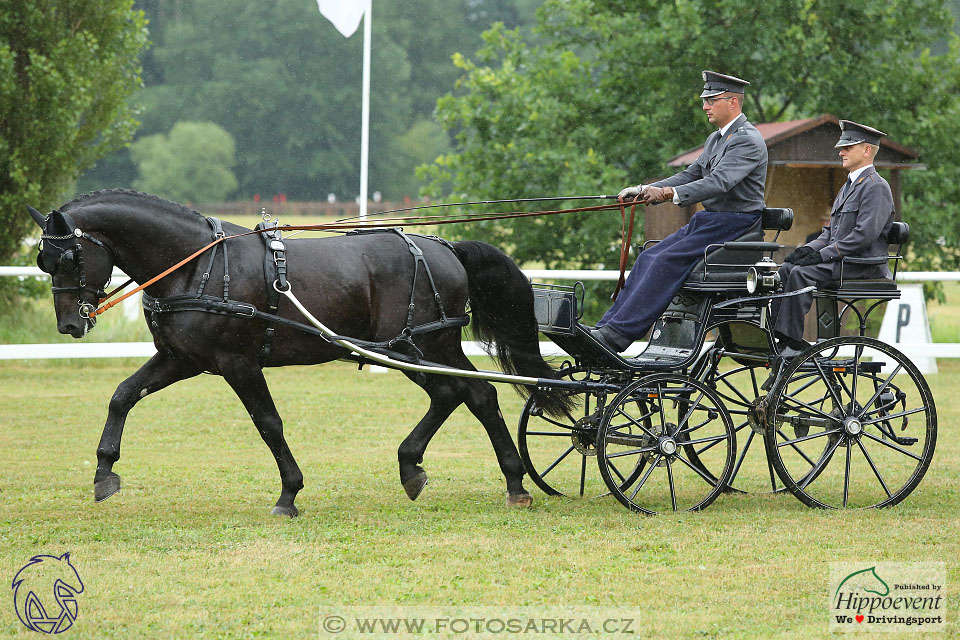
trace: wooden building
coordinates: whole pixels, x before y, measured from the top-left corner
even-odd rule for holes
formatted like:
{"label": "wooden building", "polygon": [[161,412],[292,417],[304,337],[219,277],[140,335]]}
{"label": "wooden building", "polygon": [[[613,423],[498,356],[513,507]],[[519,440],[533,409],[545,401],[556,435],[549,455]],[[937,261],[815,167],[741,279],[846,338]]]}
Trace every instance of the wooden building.
{"label": "wooden building", "polygon": [[[810,234],[817,233],[828,222],[833,199],[847,178],[834,145],[840,136],[839,119],[827,113],[816,118],[755,125],[767,145],[769,158],[764,200],[769,207],[791,207],[795,215],[793,229],[780,235],[779,242],[787,246],[787,252],[804,243]],[[891,185],[898,219],[901,213],[901,171],[907,169],[923,169],[925,165],[917,164],[918,153],[887,138],[882,138],[880,150],[874,164]],[[681,207],[669,203],[645,208],[645,239],[660,239],[680,228],[700,206]],[[674,157],[668,163],[679,170],[693,163],[702,151],[702,146]]]}

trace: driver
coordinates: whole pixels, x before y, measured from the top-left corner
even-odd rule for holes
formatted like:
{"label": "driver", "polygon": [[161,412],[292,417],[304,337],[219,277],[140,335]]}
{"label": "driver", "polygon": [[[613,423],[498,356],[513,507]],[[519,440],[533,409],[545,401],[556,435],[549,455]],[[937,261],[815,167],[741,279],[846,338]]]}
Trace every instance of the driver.
{"label": "driver", "polygon": [[707,245],[733,240],[747,231],[762,216],[768,155],[762,136],[741,112],[747,81],[712,71],[703,71],[704,88],[701,96],[708,121],[719,129],[707,137],[702,153],[692,165],[671,177],[650,184],[624,188],[619,195],[620,201],[636,199],[645,204],[657,204],[668,200],[683,207],[702,202],[704,209],[695,213],[689,223],[652,247],[640,253],[619,297],[591,331],[593,336],[618,352],[625,350],[633,341],[644,335],[667,307],[697,262],[702,258]]}

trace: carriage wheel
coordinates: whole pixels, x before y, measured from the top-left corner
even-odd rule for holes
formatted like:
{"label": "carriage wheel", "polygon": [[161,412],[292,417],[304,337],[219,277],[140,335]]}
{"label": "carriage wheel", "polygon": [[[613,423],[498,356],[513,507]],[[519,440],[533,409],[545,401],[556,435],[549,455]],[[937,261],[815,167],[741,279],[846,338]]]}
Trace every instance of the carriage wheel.
{"label": "carriage wheel", "polygon": [[613,495],[631,510],[652,514],[666,511],[699,510],[710,504],[724,489],[729,481],[735,463],[736,437],[730,416],[718,396],[703,383],[679,374],[656,374],[636,380],[620,392],[605,411],[597,442],[597,456],[602,478]]}
{"label": "carriage wheel", "polygon": [[579,400],[576,410],[559,420],[546,415],[531,397],[525,405],[518,425],[518,449],[529,476],[540,489],[549,495],[594,496],[606,493],[605,487],[588,460],[596,455],[596,434],[602,414],[604,395],[572,394]]}
{"label": "carriage wheel", "polygon": [[919,484],[932,458],[936,442],[937,422],[935,405],[928,386],[916,367],[898,350],[875,339],[863,337],[840,337],[821,342],[805,350],[786,367],[771,393],[767,421],[766,453],[786,487],[808,506],[824,508],[863,508],[891,506],[901,501]]}
{"label": "carriage wheel", "polygon": [[739,447],[728,489],[736,492],[749,493],[773,493],[786,491],[786,487],[777,475],[766,453],[764,442],[765,425],[760,416],[765,392],[760,388],[771,370],[761,366],[738,365],[731,369],[717,370],[706,381],[723,401],[733,421]]}

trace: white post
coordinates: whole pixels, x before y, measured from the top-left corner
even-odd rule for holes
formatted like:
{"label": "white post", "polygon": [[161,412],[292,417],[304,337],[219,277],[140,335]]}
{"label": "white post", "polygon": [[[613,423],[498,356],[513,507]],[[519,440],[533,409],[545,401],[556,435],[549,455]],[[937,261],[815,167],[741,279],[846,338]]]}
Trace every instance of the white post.
{"label": "white post", "polygon": [[367,216],[368,186],[369,138],[369,109],[370,87],[371,47],[371,29],[372,0],[367,8],[363,19],[364,25],[363,56],[362,99],[361,155],[359,216],[361,221],[366,220]]}

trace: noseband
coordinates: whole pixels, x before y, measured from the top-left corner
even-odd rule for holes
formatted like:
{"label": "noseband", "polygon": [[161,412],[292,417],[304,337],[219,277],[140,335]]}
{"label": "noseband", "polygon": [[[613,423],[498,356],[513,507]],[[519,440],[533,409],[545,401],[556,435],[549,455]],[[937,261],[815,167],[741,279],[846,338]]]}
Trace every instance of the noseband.
{"label": "noseband", "polygon": [[[105,289],[110,281],[110,277],[99,287],[88,286],[86,278],[83,247],[79,240],[84,239],[106,250],[111,260],[110,269],[111,273],[116,260],[113,250],[100,240],[76,227],[69,215],[56,212],[62,216],[70,232],[64,235],[50,235],[46,233],[50,217],[44,230],[38,250],[37,263],[39,268],[53,277],[57,272],[68,273],[79,272],[79,286],[69,287],[60,287],[52,286],[52,294],[76,293],[80,316],[95,326],[96,320],[93,314],[97,305],[82,301],[82,294],[86,292],[94,294],[98,301],[106,296]],[[67,243],[72,240],[72,244]]]}

